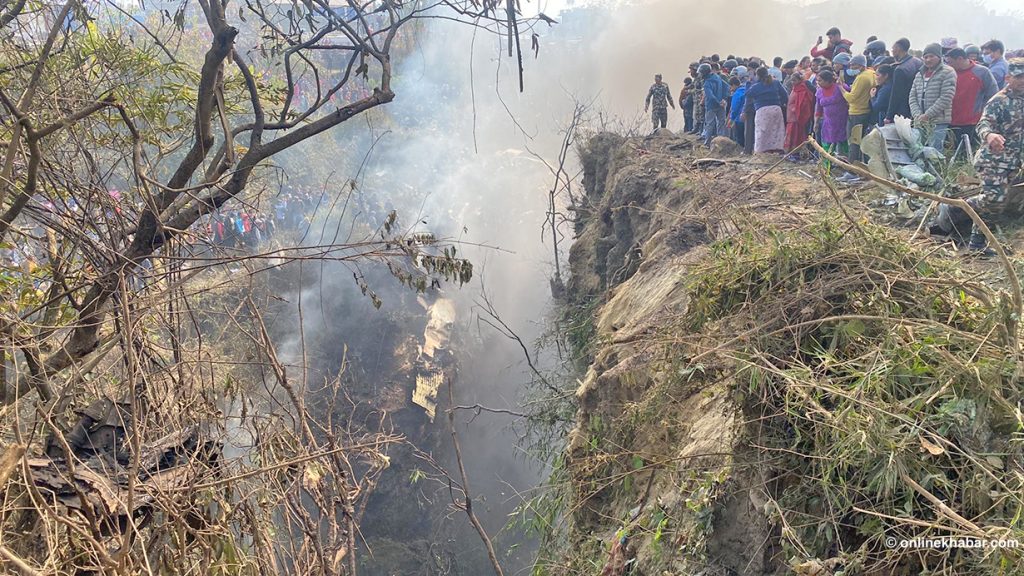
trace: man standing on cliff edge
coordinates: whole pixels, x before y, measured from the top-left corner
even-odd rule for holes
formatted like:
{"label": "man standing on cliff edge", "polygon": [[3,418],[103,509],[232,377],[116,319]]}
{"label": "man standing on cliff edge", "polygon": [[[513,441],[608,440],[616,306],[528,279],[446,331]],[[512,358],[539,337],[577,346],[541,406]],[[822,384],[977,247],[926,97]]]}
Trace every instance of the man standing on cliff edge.
{"label": "man standing on cliff edge", "polygon": [[675,105],[669,87],[662,80],[662,74],[656,74],[654,83],[650,88],[645,101],[645,113],[650,109],[653,102],[652,116],[653,130],[657,131],[659,127],[664,128],[667,126],[667,120],[668,116],[667,111],[669,104],[675,110]]}

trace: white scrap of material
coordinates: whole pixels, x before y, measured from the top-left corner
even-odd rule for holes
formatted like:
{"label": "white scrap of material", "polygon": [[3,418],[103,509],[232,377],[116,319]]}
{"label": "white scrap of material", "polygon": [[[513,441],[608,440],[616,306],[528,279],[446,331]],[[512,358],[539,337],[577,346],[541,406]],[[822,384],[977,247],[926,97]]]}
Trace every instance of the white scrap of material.
{"label": "white scrap of material", "polygon": [[424,333],[423,344],[421,350],[420,359],[424,367],[416,376],[416,385],[413,391],[412,398],[413,403],[423,408],[432,422],[435,416],[438,390],[444,382],[444,371],[435,364],[438,351],[444,350],[448,346],[455,319],[455,309],[454,304],[451,300],[444,298],[439,298],[427,309],[428,321]]}

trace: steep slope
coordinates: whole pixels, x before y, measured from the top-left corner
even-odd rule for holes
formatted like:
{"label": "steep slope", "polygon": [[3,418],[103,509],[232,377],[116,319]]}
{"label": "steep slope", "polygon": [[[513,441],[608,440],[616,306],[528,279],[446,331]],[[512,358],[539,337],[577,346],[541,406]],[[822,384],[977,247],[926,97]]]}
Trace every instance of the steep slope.
{"label": "steep slope", "polygon": [[599,134],[581,150],[587,198],[578,208],[578,237],[570,255],[569,305],[595,310],[592,362],[577,392],[578,415],[563,458],[570,496],[566,508],[569,538],[560,560],[544,565],[551,574],[846,574],[919,573],[940,568],[951,574],[995,573],[1017,563],[1015,552],[916,550],[897,542],[921,536],[1009,537],[1020,533],[1020,447],[1010,437],[1020,429],[1016,326],[1004,297],[961,270],[945,249],[869,223],[858,199],[872,192],[848,193],[840,212],[815,166],[773,166],[775,159],[702,158],[692,139],[664,132],[642,140]]}

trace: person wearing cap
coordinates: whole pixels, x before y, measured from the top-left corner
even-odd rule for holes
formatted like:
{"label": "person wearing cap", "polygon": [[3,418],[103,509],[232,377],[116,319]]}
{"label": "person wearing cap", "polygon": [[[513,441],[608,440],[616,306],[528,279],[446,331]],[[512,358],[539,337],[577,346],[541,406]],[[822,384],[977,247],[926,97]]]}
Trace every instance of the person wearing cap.
{"label": "person wearing cap", "polygon": [[980,119],[985,105],[998,91],[995,80],[988,68],[972,61],[967,55],[966,51],[959,47],[950,51],[946,57],[948,64],[956,71],[957,77],[956,89],[952,105],[951,128],[958,143],[966,136],[973,146],[977,146],[976,126]]}
{"label": "person wearing cap", "polygon": [[797,64],[797,60],[789,60],[782,65],[781,69],[784,78],[783,83],[783,88],[786,89],[787,93],[791,91],[792,85],[793,75],[796,71]]}
{"label": "person wearing cap", "polygon": [[869,63],[873,62],[876,58],[888,55],[887,54],[887,48],[885,42],[880,40],[875,39],[875,40],[868,42],[863,53]]}
{"label": "person wearing cap", "polygon": [[955,71],[947,65],[943,64],[941,45],[933,43],[926,46],[922,57],[923,65],[914,80],[911,88],[909,101],[912,117],[916,127],[931,130],[929,145],[940,151],[944,149],[945,140],[952,117],[952,103],[956,90],[957,76]]}
{"label": "person wearing cap", "polygon": [[656,74],[654,78],[654,83],[650,88],[645,100],[645,113],[650,109],[652,113],[653,130],[656,131],[667,126],[667,110],[669,105],[675,110],[675,105],[668,85],[663,82],[661,74]]}
{"label": "person wearing cap", "polygon": [[704,113],[704,120],[703,139],[705,146],[710,146],[711,140],[726,133],[726,114],[727,102],[730,96],[727,82],[718,74],[714,72],[711,64],[702,64],[699,68],[700,81],[703,85]]}
{"label": "person wearing cap", "polygon": [[944,57],[952,50],[958,48],[958,40],[954,37],[949,37],[941,39],[940,44],[941,50]]}
{"label": "person wearing cap", "polygon": [[964,46],[965,53],[972,61],[976,63],[982,63],[982,53],[981,48],[973,44],[968,44]]}
{"label": "person wearing cap", "polygon": [[996,81],[999,89],[1004,89],[1008,67],[1007,61],[1004,57],[1005,47],[1001,41],[994,39],[987,42],[980,47],[983,54],[983,63],[988,66]]}
{"label": "person wearing cap", "polygon": [[684,83],[679,96],[680,108],[682,109],[684,117],[684,133],[692,133],[693,129],[693,110],[694,106],[693,97],[693,79],[689,76],[684,78]]}
{"label": "person wearing cap", "polygon": [[845,53],[838,53],[832,61],[832,69],[836,74],[839,82],[849,85],[853,82],[854,78],[847,74],[849,64],[852,60],[852,56]]}
{"label": "person wearing cap", "polygon": [[852,57],[847,73],[855,78],[849,91],[842,90],[843,95],[849,105],[847,128],[847,140],[850,146],[849,159],[855,163],[863,160],[860,148],[861,137],[868,131],[873,123],[871,119],[871,90],[875,85],[875,72],[867,66],[866,58],[862,54]]}
{"label": "person wearing cap", "polygon": [[891,124],[896,116],[911,118],[911,110],[909,104],[909,95],[915,78],[923,64],[920,59],[909,54],[911,43],[904,37],[895,42],[892,48],[892,52],[895,59],[890,100],[885,119],[886,124]]}
{"label": "person wearing cap", "polygon": [[750,75],[749,71],[747,67],[742,65],[738,65],[733,71],[733,75],[737,77],[745,86],[750,79]]}
{"label": "person wearing cap", "polygon": [[740,65],[735,68],[732,75],[739,79],[743,87],[749,89],[750,85],[751,74],[748,67],[744,65]]}
{"label": "person wearing cap", "polygon": [[[1013,178],[1024,168],[1024,58],[1013,58],[1007,64],[1006,87],[995,95],[985,106],[976,130],[982,146],[975,155],[974,166],[977,176],[982,180],[982,193],[966,200],[986,222],[1003,210],[1008,186]],[[994,254],[976,223],[973,228],[968,246],[972,252],[988,255]],[[952,232],[951,215],[957,211],[944,206],[930,231],[948,234]]]}
{"label": "person wearing cap", "polygon": [[840,31],[836,26],[827,31],[826,35],[828,39],[827,45],[823,48],[819,48],[823,42],[823,38],[819,36],[816,43],[809,52],[812,57],[823,57],[829,60],[833,59],[836,53],[841,52],[851,52],[852,41],[843,39]]}

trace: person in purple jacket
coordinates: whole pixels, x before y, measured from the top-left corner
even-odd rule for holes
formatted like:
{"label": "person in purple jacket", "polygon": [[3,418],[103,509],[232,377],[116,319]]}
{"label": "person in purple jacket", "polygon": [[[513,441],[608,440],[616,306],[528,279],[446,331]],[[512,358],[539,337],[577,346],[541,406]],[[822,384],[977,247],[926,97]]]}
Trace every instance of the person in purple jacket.
{"label": "person in purple jacket", "polygon": [[826,69],[818,73],[816,81],[818,85],[815,98],[816,102],[815,111],[815,131],[820,130],[821,139],[828,151],[833,154],[839,154],[846,144],[849,106],[841,88],[837,84],[834,72]]}

